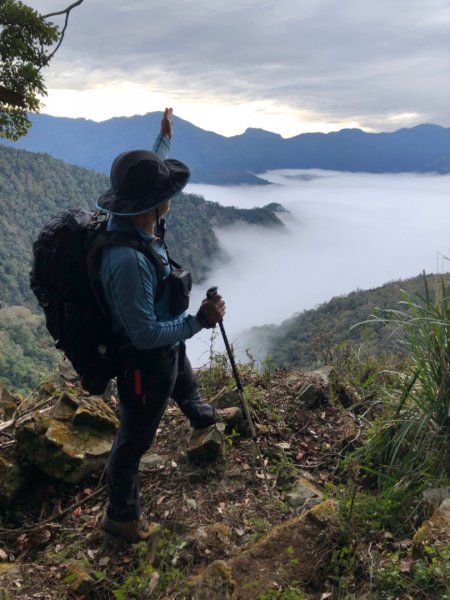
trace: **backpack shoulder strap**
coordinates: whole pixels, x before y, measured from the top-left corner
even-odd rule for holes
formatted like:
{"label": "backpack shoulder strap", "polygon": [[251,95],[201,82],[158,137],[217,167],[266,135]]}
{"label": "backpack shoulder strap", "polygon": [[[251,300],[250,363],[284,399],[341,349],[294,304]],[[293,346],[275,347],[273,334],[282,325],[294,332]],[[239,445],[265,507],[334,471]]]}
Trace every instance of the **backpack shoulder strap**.
{"label": "backpack shoulder strap", "polygon": [[155,296],[155,300],[159,299],[163,292],[166,275],[165,265],[162,258],[151,245],[147,244],[140,236],[116,231],[107,231],[104,227],[92,232],[87,241],[87,267],[89,279],[95,290],[95,282],[98,278],[101,256],[101,250],[106,247],[115,245],[131,247],[145,255],[153,265],[155,269],[157,277],[157,287]]}

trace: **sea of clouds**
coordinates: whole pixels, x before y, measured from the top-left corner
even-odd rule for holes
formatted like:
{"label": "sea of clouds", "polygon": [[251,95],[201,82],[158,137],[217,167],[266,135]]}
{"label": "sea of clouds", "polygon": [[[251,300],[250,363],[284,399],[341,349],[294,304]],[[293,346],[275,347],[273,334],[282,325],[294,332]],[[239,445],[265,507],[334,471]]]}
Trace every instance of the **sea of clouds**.
{"label": "sea of clouds", "polygon": [[[253,326],[279,323],[296,313],[357,289],[369,289],[393,280],[416,276],[424,270],[428,273],[449,270],[450,242],[450,175],[388,174],[347,173],[315,170],[279,170],[261,174],[273,185],[228,187],[194,184],[189,185],[187,192],[202,194],[206,199],[225,205],[249,208],[279,202],[288,212],[279,214],[285,224],[284,230],[239,224],[216,231],[220,243],[228,256],[228,261],[216,262],[207,281],[193,290],[191,307],[197,307],[209,286],[216,284],[227,302],[227,312],[224,322],[229,339],[242,351],[243,331]],[[204,331],[188,342],[189,355],[194,366],[200,366],[208,362],[211,333]],[[221,351],[220,339],[215,341],[215,349]]]}

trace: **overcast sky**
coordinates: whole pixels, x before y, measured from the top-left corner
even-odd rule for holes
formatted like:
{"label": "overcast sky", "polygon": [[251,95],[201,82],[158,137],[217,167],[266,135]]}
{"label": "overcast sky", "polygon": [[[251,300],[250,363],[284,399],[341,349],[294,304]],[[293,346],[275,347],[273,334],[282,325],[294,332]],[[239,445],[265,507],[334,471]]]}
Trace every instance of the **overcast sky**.
{"label": "overcast sky", "polygon": [[[158,0],[84,0],[83,4],[72,11],[68,30],[63,45],[45,75],[49,92],[44,113],[102,120],[115,116],[142,114],[172,105],[178,115],[201,127],[227,135],[241,133],[248,126],[265,128],[289,137],[305,131],[327,131],[350,127],[387,131],[426,121],[450,127],[450,0],[253,0],[173,0],[169,2]],[[71,0],[38,0],[28,3],[43,13],[64,8]]]}

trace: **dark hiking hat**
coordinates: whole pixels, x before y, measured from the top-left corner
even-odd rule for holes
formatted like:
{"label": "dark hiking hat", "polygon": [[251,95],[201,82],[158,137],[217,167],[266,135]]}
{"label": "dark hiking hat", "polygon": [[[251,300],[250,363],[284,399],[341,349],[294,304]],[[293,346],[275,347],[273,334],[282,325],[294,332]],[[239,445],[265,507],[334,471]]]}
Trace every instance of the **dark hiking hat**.
{"label": "dark hiking hat", "polygon": [[110,174],[110,188],[97,200],[97,208],[112,214],[120,216],[130,216],[144,213],[156,207],[163,202],[171,198],[183,189],[189,180],[190,174],[189,168],[181,162],[173,159],[162,160],[153,152],[145,150],[135,150],[121,153],[113,162]]}

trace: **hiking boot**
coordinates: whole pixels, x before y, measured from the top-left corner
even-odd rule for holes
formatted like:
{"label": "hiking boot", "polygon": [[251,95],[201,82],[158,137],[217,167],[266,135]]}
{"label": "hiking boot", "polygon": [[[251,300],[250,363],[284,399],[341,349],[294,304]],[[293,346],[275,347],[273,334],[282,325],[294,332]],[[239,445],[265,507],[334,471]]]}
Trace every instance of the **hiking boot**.
{"label": "hiking boot", "polygon": [[123,539],[131,543],[134,543],[146,540],[152,537],[156,537],[161,532],[161,526],[157,523],[149,523],[145,517],[141,515],[139,518],[131,521],[116,521],[112,519],[105,513],[102,519],[100,526],[104,531],[112,535]]}
{"label": "hiking boot", "polygon": [[237,407],[228,407],[230,408],[216,409],[215,408],[216,420],[217,423],[224,423],[226,426],[226,430],[230,430],[236,425],[240,423],[243,419],[243,415],[241,410]]}

